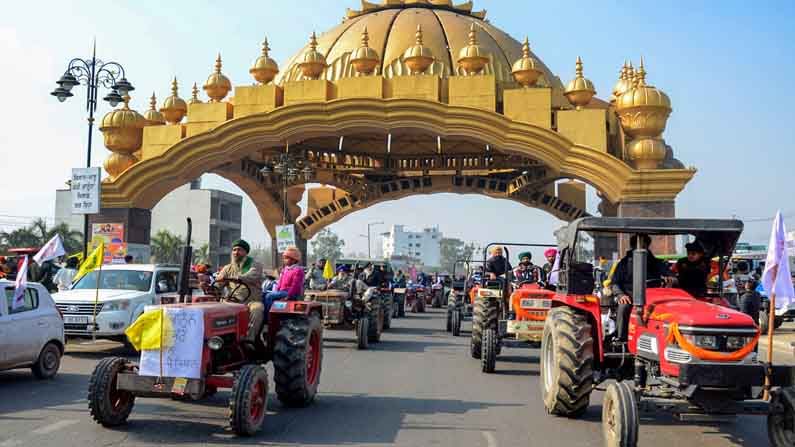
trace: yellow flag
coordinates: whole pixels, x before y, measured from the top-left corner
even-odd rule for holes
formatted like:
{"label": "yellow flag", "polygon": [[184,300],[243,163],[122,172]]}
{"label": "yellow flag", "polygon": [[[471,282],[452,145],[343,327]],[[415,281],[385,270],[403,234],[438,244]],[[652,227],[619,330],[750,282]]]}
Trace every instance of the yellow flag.
{"label": "yellow flag", "polygon": [[75,282],[81,278],[86,274],[91,271],[101,266],[103,262],[104,258],[104,242],[100,242],[98,246],[94,249],[82,263],[77,274],[76,275],[74,280]]}
{"label": "yellow flag", "polygon": [[327,260],[325,264],[324,270],[323,273],[323,277],[328,280],[332,279],[334,276],[334,271],[333,267],[332,262],[331,260]]}
{"label": "yellow flag", "polygon": [[125,334],[132,345],[138,350],[157,350],[172,346],[173,331],[171,321],[162,307],[145,312],[136,319],[136,321],[125,330]]}

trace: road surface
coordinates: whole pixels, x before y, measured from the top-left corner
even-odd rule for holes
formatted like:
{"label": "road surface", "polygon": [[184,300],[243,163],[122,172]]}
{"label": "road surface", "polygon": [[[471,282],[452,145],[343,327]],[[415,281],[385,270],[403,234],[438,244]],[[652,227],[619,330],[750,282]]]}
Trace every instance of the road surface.
{"label": "road surface", "polygon": [[[265,430],[254,438],[236,438],[227,430],[227,393],[223,392],[204,402],[191,403],[154,399],[138,399],[128,425],[120,430],[103,429],[90,419],[85,398],[89,374],[100,357],[119,353],[118,345],[69,345],[59,377],[52,381],[35,381],[27,370],[0,372],[0,447],[33,446],[115,446],[263,445],[286,446],[396,446],[439,447],[601,446],[601,392],[596,392],[586,415],[578,421],[547,416],[539,399],[538,350],[506,348],[497,363],[498,373],[491,375],[481,374],[478,362],[468,356],[468,333],[456,339],[443,331],[444,315],[439,310],[394,321],[394,326],[371,351],[355,351],[352,332],[326,331],[325,352],[319,397],[313,406],[305,409],[282,409],[271,391]],[[731,423],[719,425],[677,423],[667,416],[643,417],[640,439],[641,446],[768,446],[763,417],[741,417]],[[792,354],[783,351],[776,354],[783,359],[792,359]]]}

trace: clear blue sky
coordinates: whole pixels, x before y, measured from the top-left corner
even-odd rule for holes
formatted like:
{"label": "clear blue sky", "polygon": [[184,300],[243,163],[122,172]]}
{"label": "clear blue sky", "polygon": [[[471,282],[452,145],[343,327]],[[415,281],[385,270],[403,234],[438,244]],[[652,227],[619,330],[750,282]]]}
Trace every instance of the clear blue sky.
{"label": "clear blue sky", "polygon": [[[795,215],[791,198],[795,145],[793,71],[795,2],[553,2],[475,1],[475,7],[488,9],[490,21],[519,39],[528,34],[537,55],[565,81],[570,78],[575,58],[582,55],[587,76],[593,80],[601,97],[607,98],[624,58],[645,57],[649,81],[670,95],[674,109],[665,135],[680,160],[700,170],[677,202],[679,216],[761,218],[772,216],[777,208]],[[88,56],[92,38],[97,37],[99,57],[121,61],[137,89],[133,105],[142,112],[153,89],[161,99],[168,94],[169,79],[176,74],[182,82],[181,96],[186,97],[193,82],[202,83],[210,73],[216,52],[222,52],[225,72],[235,84],[251,83],[247,70],[259,50],[259,43],[266,34],[273,48],[272,56],[282,63],[303,46],[312,30],[323,31],[338,23],[347,7],[358,7],[358,0],[289,2],[268,0],[243,2],[150,1],[16,2],[5,6],[0,22],[0,48],[4,61],[0,77],[5,97],[0,112],[0,150],[3,162],[1,216],[53,216],[54,189],[62,187],[71,167],[84,164],[85,120],[82,91],[65,105],[47,95],[71,56]],[[512,240],[544,242],[558,223],[546,214],[516,204],[477,197],[440,195],[405,199],[375,207],[349,216],[332,227],[348,241],[349,250],[366,251],[366,240],[358,236],[372,220],[419,227],[438,223],[444,233],[469,240],[489,241],[494,230]],[[266,240],[253,208],[245,207],[244,236],[255,241]],[[748,223],[746,240],[765,241],[770,222]],[[94,164],[99,165],[107,153],[100,143],[94,148]],[[227,186],[212,177],[205,184]],[[102,105],[100,116],[109,109]]]}

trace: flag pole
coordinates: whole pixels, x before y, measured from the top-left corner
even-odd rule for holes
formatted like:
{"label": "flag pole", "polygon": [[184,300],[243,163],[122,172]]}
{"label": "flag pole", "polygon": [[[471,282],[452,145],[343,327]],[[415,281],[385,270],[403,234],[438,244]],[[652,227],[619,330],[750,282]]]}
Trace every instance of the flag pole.
{"label": "flag pole", "polygon": [[[775,320],[775,305],[776,295],[775,288],[774,286],[770,292],[768,315],[768,335],[767,362],[769,366],[772,366],[773,358],[773,343]],[[763,399],[768,401],[771,383],[770,382],[770,375],[766,373],[765,378],[764,392]],[[771,283],[775,285],[776,283],[778,272],[778,264],[772,268],[772,279]]]}
{"label": "flag pole", "polygon": [[98,272],[95,290],[95,300],[93,309],[92,336],[92,342],[96,343],[96,334],[97,328],[96,321],[98,301],[99,289],[101,278],[102,266],[102,262],[100,262]]}

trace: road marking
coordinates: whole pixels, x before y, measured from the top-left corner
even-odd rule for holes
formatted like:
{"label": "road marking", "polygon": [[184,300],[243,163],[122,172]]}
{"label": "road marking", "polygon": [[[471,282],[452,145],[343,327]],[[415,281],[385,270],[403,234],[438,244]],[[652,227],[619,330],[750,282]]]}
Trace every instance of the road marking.
{"label": "road marking", "polygon": [[57,431],[68,426],[75,424],[79,422],[79,420],[64,420],[42,427],[31,432],[36,435],[42,435]]}
{"label": "road marking", "polygon": [[482,431],[482,433],[487,442],[488,447],[497,447],[498,445],[497,441],[492,432],[488,431]]}

